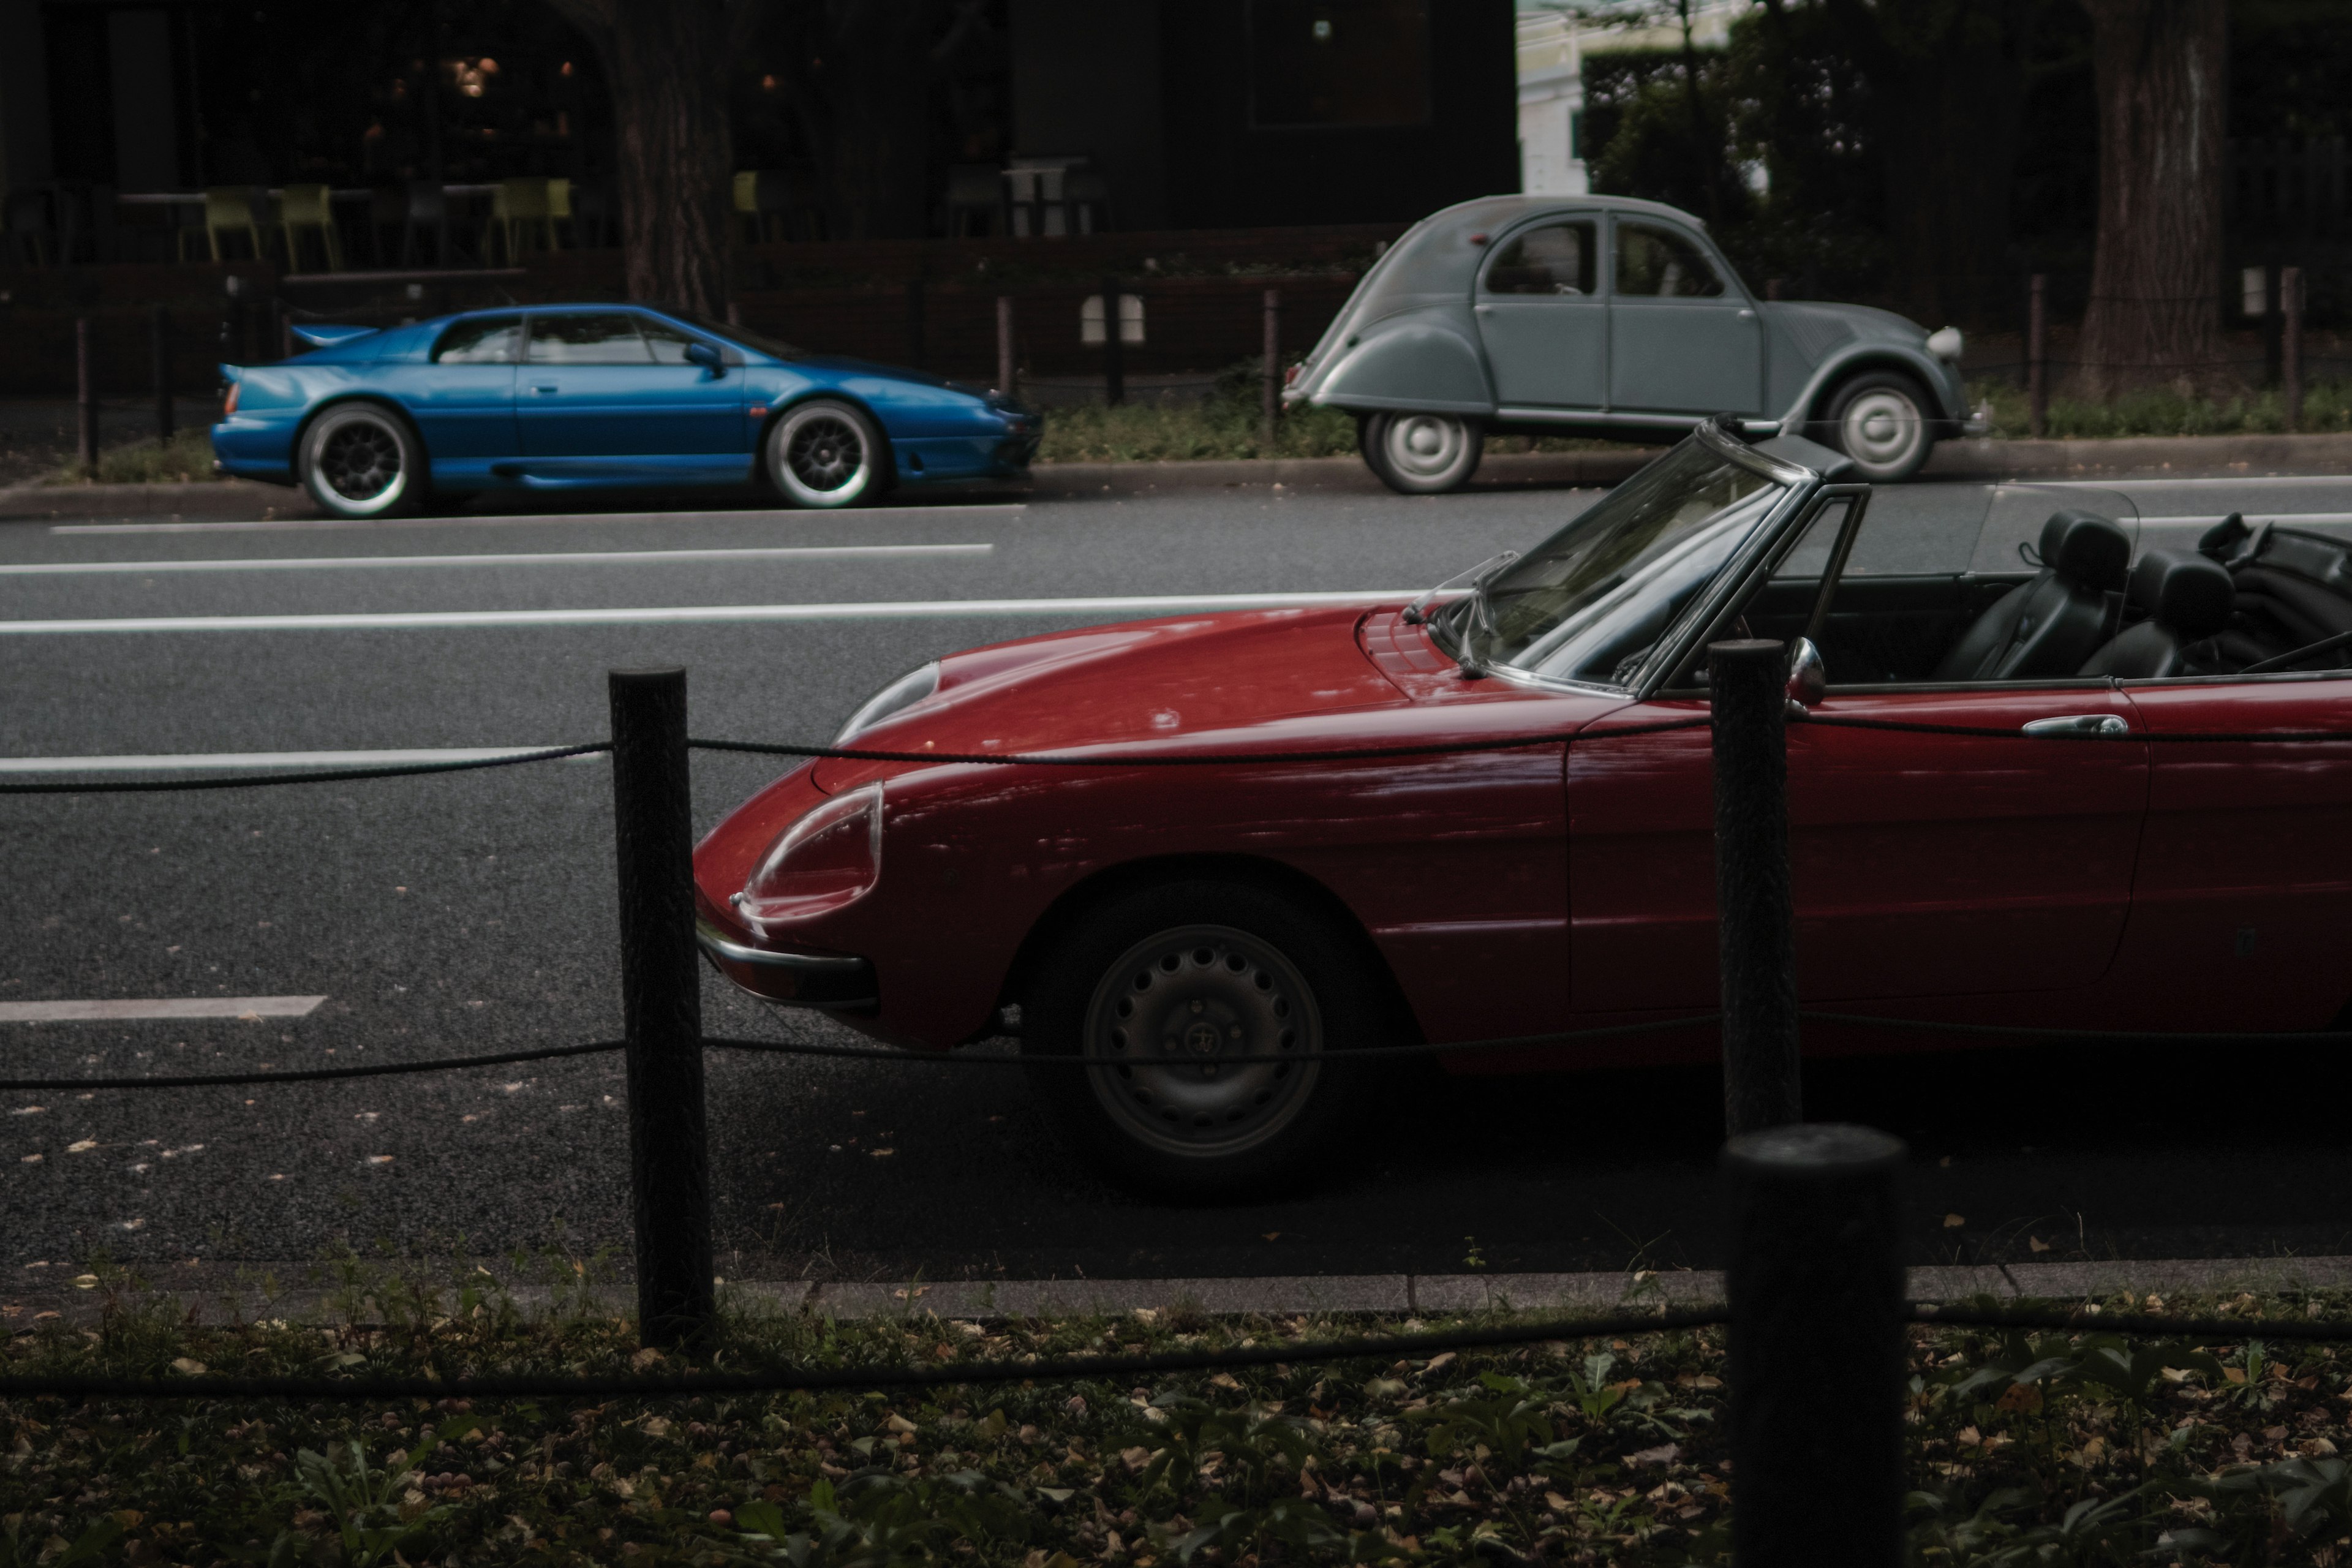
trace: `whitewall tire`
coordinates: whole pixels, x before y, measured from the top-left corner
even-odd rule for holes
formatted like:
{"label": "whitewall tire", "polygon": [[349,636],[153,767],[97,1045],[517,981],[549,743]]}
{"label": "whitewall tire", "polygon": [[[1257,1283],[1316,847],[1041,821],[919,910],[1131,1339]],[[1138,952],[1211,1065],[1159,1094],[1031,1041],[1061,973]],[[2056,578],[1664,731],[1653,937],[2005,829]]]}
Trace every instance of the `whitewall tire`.
{"label": "whitewall tire", "polygon": [[1458,416],[1414,412],[1380,413],[1366,421],[1362,433],[1363,454],[1375,473],[1393,489],[1405,494],[1439,494],[1460,489],[1476,470],[1483,452],[1483,428],[1478,421]]}
{"label": "whitewall tire", "polygon": [[1906,479],[1924,467],[1935,441],[1930,405],[1926,394],[1912,378],[1895,372],[1872,372],[1857,376],[1841,386],[1831,405],[1829,422],[1833,444],[1852,460],[1859,478],[1876,483]]}

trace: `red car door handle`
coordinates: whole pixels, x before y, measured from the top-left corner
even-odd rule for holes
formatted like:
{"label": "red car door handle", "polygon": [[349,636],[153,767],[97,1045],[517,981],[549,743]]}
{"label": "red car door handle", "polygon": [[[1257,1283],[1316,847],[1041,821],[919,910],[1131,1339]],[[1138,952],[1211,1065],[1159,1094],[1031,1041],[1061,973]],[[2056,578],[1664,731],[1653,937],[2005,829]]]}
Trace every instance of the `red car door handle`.
{"label": "red car door handle", "polygon": [[2112,714],[2088,714],[2037,719],[2021,725],[2022,733],[2032,736],[2078,736],[2119,737],[2129,733],[2129,725],[2122,716]]}

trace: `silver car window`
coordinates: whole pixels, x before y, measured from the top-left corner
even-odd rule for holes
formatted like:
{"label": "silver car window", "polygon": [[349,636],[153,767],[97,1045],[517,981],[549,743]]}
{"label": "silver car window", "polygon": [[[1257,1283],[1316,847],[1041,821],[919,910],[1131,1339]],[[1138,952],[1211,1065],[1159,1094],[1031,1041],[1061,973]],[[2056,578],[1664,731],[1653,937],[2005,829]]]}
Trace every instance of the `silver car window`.
{"label": "silver car window", "polygon": [[1501,295],[1589,296],[1597,292],[1598,225],[1587,218],[1545,225],[1519,232],[1501,247],[1487,268],[1484,285],[1486,293]]}
{"label": "silver car window", "polygon": [[512,363],[521,342],[520,318],[515,316],[474,318],[457,321],[445,331],[432,351],[431,360],[437,363]]}
{"label": "silver car window", "polygon": [[1621,296],[1711,298],[1724,294],[1726,283],[1704,251],[1688,237],[1669,227],[1622,220],[1616,225],[1617,254],[1614,289]]}

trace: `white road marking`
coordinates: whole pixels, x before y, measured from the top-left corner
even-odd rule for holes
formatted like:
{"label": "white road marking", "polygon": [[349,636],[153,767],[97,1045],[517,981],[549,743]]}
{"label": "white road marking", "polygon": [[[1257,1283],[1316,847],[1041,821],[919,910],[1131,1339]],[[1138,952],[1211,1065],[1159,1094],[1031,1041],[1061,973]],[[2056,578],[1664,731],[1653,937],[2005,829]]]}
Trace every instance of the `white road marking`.
{"label": "white road marking", "polygon": [[297,996],[215,997],[110,1000],[63,1000],[45,1002],[0,1003],[0,1023],[162,1020],[257,1017],[288,1018],[307,1016],[327,999],[324,995]]}
{"label": "white road marking", "polygon": [[993,544],[984,543],[889,544],[660,550],[627,552],[555,552],[427,555],[0,563],[0,576],[112,574],[436,567],[573,565],[637,565],[689,563],[919,557],[968,557],[992,554]]}
{"label": "white road marking", "polygon": [[997,616],[1079,616],[1109,613],[1156,615],[1370,603],[1414,597],[1421,589],[1348,592],[787,604],[653,607],[145,617],[0,621],[0,635],[20,636],[163,632],[239,632],[299,630],[358,630],[694,624],[971,617]]}
{"label": "white road marking", "polygon": [[[2282,526],[2341,526],[2352,523],[2352,512],[2313,512],[2309,513],[2269,514],[2241,513],[2242,521],[2250,530],[2268,523]],[[2154,526],[2177,527],[2210,527],[2221,522],[2228,514],[2195,515],[2142,515],[2139,521],[2143,528]]]}
{"label": "white road marking", "polygon": [[[186,533],[295,531],[378,530],[548,523],[601,523],[690,522],[719,520],[747,521],[811,521],[838,513],[792,510],[728,510],[590,513],[532,513],[390,519],[285,518],[219,521],[163,521],[95,524],[54,524],[48,531],[58,534]],[[1026,510],[1026,502],[968,503],[943,502],[932,505],[859,508],[854,515],[858,519],[1018,513]]]}
{"label": "white road marking", "polygon": [[2107,489],[2199,488],[2236,486],[2268,487],[2300,485],[2352,485],[2352,475],[2269,475],[2239,477],[2124,478],[2110,479],[2046,480],[2024,479],[1995,482],[2024,488],[2071,488]]}
{"label": "white road marking", "polygon": [[[30,757],[0,757],[0,773],[101,773],[237,770],[276,768],[327,768],[394,766],[414,763],[485,761],[556,749],[552,746],[172,754]],[[566,761],[601,761],[604,753],[587,753]]]}

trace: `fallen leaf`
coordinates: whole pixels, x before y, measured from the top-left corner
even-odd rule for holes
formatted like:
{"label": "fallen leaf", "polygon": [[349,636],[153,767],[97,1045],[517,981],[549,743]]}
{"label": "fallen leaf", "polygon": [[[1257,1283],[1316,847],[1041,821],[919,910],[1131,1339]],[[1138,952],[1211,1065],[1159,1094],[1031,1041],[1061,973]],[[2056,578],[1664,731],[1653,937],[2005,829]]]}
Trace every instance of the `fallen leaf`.
{"label": "fallen leaf", "polygon": [[205,1373],[207,1369],[205,1363],[186,1357],[175,1358],[171,1363],[172,1369],[189,1375],[199,1375]]}
{"label": "fallen leaf", "polygon": [[42,1106],[32,1105],[16,1108],[11,1110],[10,1114],[18,1116],[43,1113],[47,1108]]}
{"label": "fallen leaf", "polygon": [[1661,1446],[1634,1452],[1628,1457],[1628,1462],[1635,1468],[1653,1467],[1663,1468],[1672,1466],[1680,1457],[1679,1444],[1669,1443]]}
{"label": "fallen leaf", "polygon": [[1432,1358],[1422,1370],[1425,1373],[1435,1373],[1452,1363],[1456,1358],[1456,1352],[1447,1352]]}
{"label": "fallen leaf", "polygon": [[134,1232],[143,1227],[147,1222],[143,1217],[129,1219],[121,1223],[121,1228]]}
{"label": "fallen leaf", "polygon": [[895,1148],[877,1148],[869,1151],[870,1157],[879,1158],[892,1156],[895,1152]]}
{"label": "fallen leaf", "polygon": [[68,1144],[67,1152],[77,1153],[88,1152],[99,1146],[96,1140],[85,1139]]}
{"label": "fallen leaf", "polygon": [[365,1163],[374,1167],[388,1164],[394,1162],[394,1156],[388,1154],[377,1154],[365,1157]]}
{"label": "fallen leaf", "polygon": [[37,1152],[20,1157],[20,1163],[41,1163],[44,1158],[43,1154]]}
{"label": "fallen leaf", "polygon": [[1948,1213],[1944,1216],[1943,1225],[1945,1228],[1958,1228],[1965,1226],[1967,1222],[1964,1215],[1955,1213]]}
{"label": "fallen leaf", "polygon": [[2028,1239],[2031,1251],[2037,1254],[2051,1250],[2051,1244],[2045,1243],[2037,1237],[2029,1236]]}
{"label": "fallen leaf", "polygon": [[894,1412],[887,1419],[885,1424],[886,1429],[894,1434],[911,1434],[919,1430],[917,1425]]}
{"label": "fallen leaf", "polygon": [[1274,1232],[1263,1233],[1262,1239],[1267,1242],[1273,1242],[1278,1239],[1281,1234],[1278,1230]]}
{"label": "fallen leaf", "polygon": [[76,1277],[72,1282],[77,1289],[87,1290],[94,1289],[100,1283],[95,1275],[87,1273]]}

